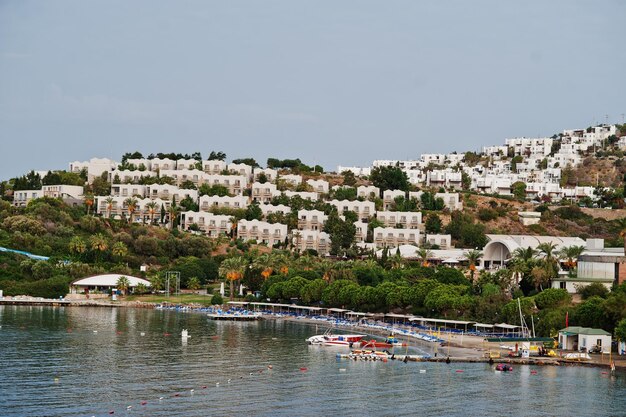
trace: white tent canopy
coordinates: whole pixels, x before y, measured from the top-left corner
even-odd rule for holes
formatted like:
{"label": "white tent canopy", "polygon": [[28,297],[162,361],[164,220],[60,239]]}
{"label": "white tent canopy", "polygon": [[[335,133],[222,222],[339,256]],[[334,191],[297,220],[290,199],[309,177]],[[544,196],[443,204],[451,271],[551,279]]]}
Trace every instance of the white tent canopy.
{"label": "white tent canopy", "polygon": [[115,288],[119,279],[124,276],[128,281],[129,287],[133,288],[140,284],[150,287],[152,285],[149,281],[142,278],[121,274],[104,274],[83,278],[75,281],[70,285],[77,287],[106,287]]}

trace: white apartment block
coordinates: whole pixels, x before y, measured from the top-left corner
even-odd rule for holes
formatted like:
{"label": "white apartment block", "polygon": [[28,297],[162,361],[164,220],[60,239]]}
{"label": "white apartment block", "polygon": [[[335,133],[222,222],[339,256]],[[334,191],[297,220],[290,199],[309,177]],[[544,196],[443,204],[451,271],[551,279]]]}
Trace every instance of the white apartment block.
{"label": "white apartment block", "polygon": [[142,178],[147,177],[155,176],[155,173],[150,171],[140,171],[136,170],[132,171],[128,170],[120,170],[116,169],[109,172],[109,183],[138,183]]}
{"label": "white apartment block", "polygon": [[160,175],[169,177],[173,178],[178,186],[187,181],[191,181],[195,186],[199,186],[204,182],[204,178],[207,177],[207,174],[200,170],[196,169],[184,169],[178,170],[174,169],[170,170],[160,169]]}
{"label": "white apartment block", "polygon": [[288,236],[287,231],[287,226],[279,223],[271,224],[265,221],[253,220],[240,220],[237,226],[237,237],[245,241],[254,240],[259,243],[272,247],[278,243],[283,243]]}
{"label": "white apartment block", "polygon": [[302,182],[302,177],[301,175],[293,174],[285,174],[277,177],[277,181],[283,181],[288,184],[290,184],[296,186],[301,184]]}
{"label": "white apartment block", "polygon": [[258,182],[253,182],[251,190],[251,196],[252,200],[261,203],[269,203],[273,198],[281,195],[281,192],[277,188],[276,184],[274,184],[267,182],[262,184]]}
{"label": "white apartment block", "polygon": [[355,176],[359,177],[360,176],[367,176],[371,175],[371,167],[354,167],[338,166],[337,169],[337,174],[341,174],[346,171],[352,172]]}
{"label": "white apartment block", "polygon": [[270,168],[264,168],[266,169],[258,168],[254,168],[253,172],[254,180],[254,181],[258,181],[261,174],[264,174],[268,181],[271,182],[275,182],[278,176],[278,171],[274,169]]}
{"label": "white apartment block", "polygon": [[297,196],[303,199],[304,200],[317,201],[318,199],[318,194],[315,192],[299,192],[287,190],[282,194],[290,198]]}
{"label": "white apartment block", "polygon": [[298,210],[298,229],[303,230],[322,230],[326,221],[328,217],[323,211],[317,210]]}
{"label": "white apartment block", "polygon": [[41,188],[36,190],[20,190],[14,191],[13,196],[13,205],[16,207],[26,207],[31,200],[43,197],[43,194]]}
{"label": "white apartment block", "polygon": [[202,162],[203,171],[208,174],[219,175],[228,168],[226,162],[219,160],[206,160]]}
{"label": "white apartment block", "polygon": [[356,213],[359,220],[366,220],[375,214],[375,204],[371,201],[366,201],[332,200],[328,203],[336,208],[339,215],[341,215],[346,211],[352,211]]}
{"label": "white apartment block", "polygon": [[202,162],[195,159],[178,159],[176,162],[176,168],[174,169],[181,170],[194,170],[198,169],[199,171],[198,164],[202,165]]}
{"label": "white apartment block", "polygon": [[426,177],[426,182],[427,186],[434,187],[438,187],[460,189],[462,188],[462,174],[460,171],[442,170],[435,170],[431,171],[428,171]]}
{"label": "white apartment block", "polygon": [[227,165],[227,170],[232,173],[246,177],[250,181],[253,177],[252,172],[253,174],[253,167],[249,165],[242,163],[239,164],[231,163]]}
{"label": "white apartment block", "polygon": [[430,247],[434,246],[438,246],[442,250],[446,250],[451,248],[451,235],[447,234],[427,234],[425,237],[425,243]]}
{"label": "white apartment block", "polygon": [[291,209],[289,206],[280,204],[276,205],[268,204],[260,204],[259,206],[264,216],[265,217],[270,214],[277,213],[283,214],[287,214],[291,213]]}
{"label": "white apartment block", "polygon": [[387,210],[393,207],[395,203],[395,199],[398,197],[406,197],[406,195],[405,191],[399,190],[385,190],[383,193],[383,205],[385,210]]}
{"label": "white apartment block", "polygon": [[418,245],[420,240],[420,231],[416,229],[400,229],[388,227],[378,227],[374,229],[374,242],[377,248],[392,247],[397,247],[401,245]]}
{"label": "white apartment block", "polygon": [[424,184],[426,181],[426,175],[423,170],[419,169],[404,169],[403,171],[405,172],[407,176],[410,183],[416,185],[420,184]]}
{"label": "white apartment block", "polygon": [[200,230],[210,237],[217,237],[220,235],[226,235],[230,233],[232,225],[230,220],[230,216],[224,215],[216,215],[212,213],[188,211],[181,213],[181,226],[184,230],[188,230],[194,224],[196,224]]}
{"label": "white apartment block", "polygon": [[150,159],[144,158],[138,158],[134,159],[128,159],[126,160],[127,164],[129,164],[133,166],[138,170],[145,170],[152,171],[152,164]]}
{"label": "white apartment block", "polygon": [[482,148],[482,153],[486,156],[497,158],[508,155],[508,147],[506,146],[486,146]]}
{"label": "white apartment block", "polygon": [[383,211],[378,211],[376,214],[376,219],[383,223],[385,227],[390,227],[394,228],[398,226],[407,229],[417,229],[421,227],[422,223],[422,212],[405,212]]}
{"label": "white apartment block", "polygon": [[217,208],[242,209],[246,209],[248,205],[248,198],[242,195],[232,196],[204,195],[199,198],[199,210],[207,212],[212,210],[210,209]]}
{"label": "white apartment block", "polygon": [[316,193],[321,194],[328,194],[329,190],[329,184],[327,181],[323,180],[318,180],[310,179],[306,181],[308,185],[310,185]]}
{"label": "white apartment block", "polygon": [[523,137],[519,138],[510,138],[505,140],[506,146],[513,148],[514,155],[518,155],[526,157],[529,156],[534,156],[540,158],[546,157],[550,154],[553,142],[552,138],[545,137],[541,138],[528,138]]}
{"label": "white apartment block", "polygon": [[247,177],[239,175],[228,175],[208,174],[204,174],[203,183],[210,186],[219,185],[226,187],[230,195],[241,195],[248,185]]}
{"label": "white apartment block", "polygon": [[308,250],[315,250],[320,255],[326,255],[329,253],[331,240],[329,234],[318,230],[292,230],[292,242],[295,249],[301,252]]}
{"label": "white apartment block", "polygon": [[510,176],[490,175],[485,175],[487,176],[476,178],[472,184],[472,188],[482,193],[488,194],[511,195],[511,190],[512,180]]}
{"label": "white apartment block", "polygon": [[353,223],[355,227],[356,231],[355,236],[355,242],[357,243],[361,243],[366,241],[367,237],[368,227],[368,223],[366,223],[361,221],[357,221]]}
{"label": "white apartment block", "polygon": [[367,199],[365,200],[372,198],[379,198],[380,196],[380,190],[378,187],[372,186],[374,185],[368,186],[363,185],[357,187],[357,197],[360,198]]}
{"label": "white apartment block", "polygon": [[138,196],[142,198],[146,197],[147,190],[147,186],[136,184],[111,184],[111,196],[120,197],[129,197]]}
{"label": "white apartment block", "polygon": [[161,171],[166,170],[166,171],[175,170],[177,165],[175,160],[167,158],[153,158],[151,161],[151,171],[157,172],[158,170],[163,175]]}
{"label": "white apartment block", "polygon": [[67,199],[82,200],[84,191],[84,187],[80,186],[70,185],[43,185],[41,191],[44,197],[55,198]]}
{"label": "white apartment block", "polygon": [[434,198],[442,198],[444,202],[444,206],[451,210],[451,211],[456,210],[463,210],[463,204],[459,193],[436,193]]}
{"label": "white apartment block", "polygon": [[69,172],[78,173],[86,169],[87,173],[88,182],[91,183],[93,179],[102,175],[102,173],[111,171],[117,168],[118,163],[114,161],[107,158],[92,158],[88,161],[74,161],[69,163]]}
{"label": "white apartment block", "polygon": [[198,200],[198,191],[193,189],[180,189],[178,186],[166,184],[154,184],[146,186],[145,196],[150,199],[154,199],[158,198],[171,201],[174,198],[178,203],[187,197],[191,198],[194,202]]}

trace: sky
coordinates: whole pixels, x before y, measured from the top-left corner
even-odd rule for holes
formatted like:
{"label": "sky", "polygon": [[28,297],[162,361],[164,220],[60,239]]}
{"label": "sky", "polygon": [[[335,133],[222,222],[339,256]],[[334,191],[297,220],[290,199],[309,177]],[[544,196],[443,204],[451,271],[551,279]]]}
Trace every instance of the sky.
{"label": "sky", "polygon": [[602,122],[622,123],[626,107],[625,2],[618,0],[486,1],[250,0],[133,0],[0,0],[0,179],[7,179],[30,170],[67,169],[69,161],[103,157],[119,160],[124,152],[201,152],[206,158],[211,150],[226,152],[228,159],[254,157],[263,166],[268,157],[295,158],[333,170],[339,165],[369,166],[374,159],[417,159],[420,154],[473,150],[518,136],[550,136],[565,129],[585,127]]}

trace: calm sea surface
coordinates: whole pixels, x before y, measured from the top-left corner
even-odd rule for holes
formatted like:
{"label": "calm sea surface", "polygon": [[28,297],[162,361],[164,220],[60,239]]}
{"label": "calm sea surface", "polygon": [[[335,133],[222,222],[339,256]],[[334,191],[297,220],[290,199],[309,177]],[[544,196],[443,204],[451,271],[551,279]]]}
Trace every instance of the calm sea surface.
{"label": "calm sea surface", "polygon": [[[334,349],[307,346],[303,339],[324,330],[314,326],[278,320],[253,323],[212,322],[202,314],[136,309],[23,307],[0,306],[0,416],[106,416],[111,415],[136,416],[238,416],[257,415],[290,416],[372,415],[377,416],[449,415],[470,416],[626,416],[626,374],[611,378],[600,369],[577,367],[516,367],[513,373],[495,373],[487,364],[384,363],[336,361]],[[182,329],[188,329],[191,338],[184,345],[180,336]]]}

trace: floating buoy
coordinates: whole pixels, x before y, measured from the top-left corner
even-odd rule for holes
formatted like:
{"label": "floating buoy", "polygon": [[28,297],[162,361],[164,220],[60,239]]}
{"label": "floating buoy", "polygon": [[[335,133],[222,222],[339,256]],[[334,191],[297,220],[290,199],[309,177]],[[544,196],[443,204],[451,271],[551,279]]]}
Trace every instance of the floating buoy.
{"label": "floating buoy", "polygon": [[174,397],[179,397],[180,395],[181,394],[178,393],[174,394]]}
{"label": "floating buoy", "polygon": [[608,372],[604,372],[603,370],[602,374],[604,375],[608,374]]}
{"label": "floating buoy", "polygon": [[220,336],[215,335],[217,336],[211,336],[211,339],[215,340],[220,338],[218,337]]}
{"label": "floating buoy", "polygon": [[140,336],[144,337],[142,336],[145,336],[145,332],[141,332],[140,335]]}
{"label": "floating buoy", "polygon": [[164,333],[164,336],[167,337],[171,336],[171,333]]}
{"label": "floating buoy", "polygon": [[217,381],[215,385],[218,386],[221,384],[218,382]]}
{"label": "floating buoy", "polygon": [[124,332],[120,331],[115,332],[119,335],[120,335]]}
{"label": "floating buoy", "polygon": [[204,385],[200,388],[205,389],[208,387],[205,385]]}
{"label": "floating buoy", "polygon": [[427,373],[426,372],[426,370],[424,369],[422,369],[418,372],[421,374]]}
{"label": "floating buoy", "polygon": [[165,397],[159,397],[159,401],[162,401],[164,398]]}
{"label": "floating buoy", "polygon": [[268,365],[268,369],[273,369],[273,366],[272,365]]}
{"label": "floating buoy", "polygon": [[147,401],[141,401],[141,405],[143,406],[147,404]]}
{"label": "floating buoy", "polygon": [[277,340],[277,338],[273,337],[272,340]]}
{"label": "floating buoy", "polygon": [[71,333],[72,331],[71,327],[70,329],[69,327],[67,330],[68,333]]}
{"label": "floating buoy", "polygon": [[231,383],[231,379],[229,377],[228,381],[229,385]]}
{"label": "floating buoy", "polygon": [[127,406],[127,410],[131,410],[132,409],[132,405],[128,405],[130,406]]}
{"label": "floating buoy", "polygon": [[456,373],[462,373],[465,371],[461,370],[456,370]]}
{"label": "floating buoy", "polygon": [[342,372],[346,372],[346,369],[344,368],[340,368],[339,371]]}
{"label": "floating buoy", "polygon": [[533,374],[537,374],[537,371],[535,370],[531,370],[531,372],[529,373]]}
{"label": "floating buoy", "polygon": [[111,415],[115,413],[112,409],[110,412],[109,410],[109,414]]}
{"label": "floating buoy", "polygon": [[251,371],[249,375],[252,376],[253,374]]}
{"label": "floating buoy", "polygon": [[59,378],[57,377],[55,377],[54,380],[55,383],[58,383],[59,382]]}
{"label": "floating buoy", "polygon": [[98,333],[98,331],[97,330],[93,330],[93,333]]}
{"label": "floating buoy", "polygon": [[300,370],[301,371],[305,372],[305,371],[309,370],[305,367],[301,367]]}
{"label": "floating buoy", "polygon": [[194,394],[195,390],[193,389],[191,389],[190,392],[192,395]]}

